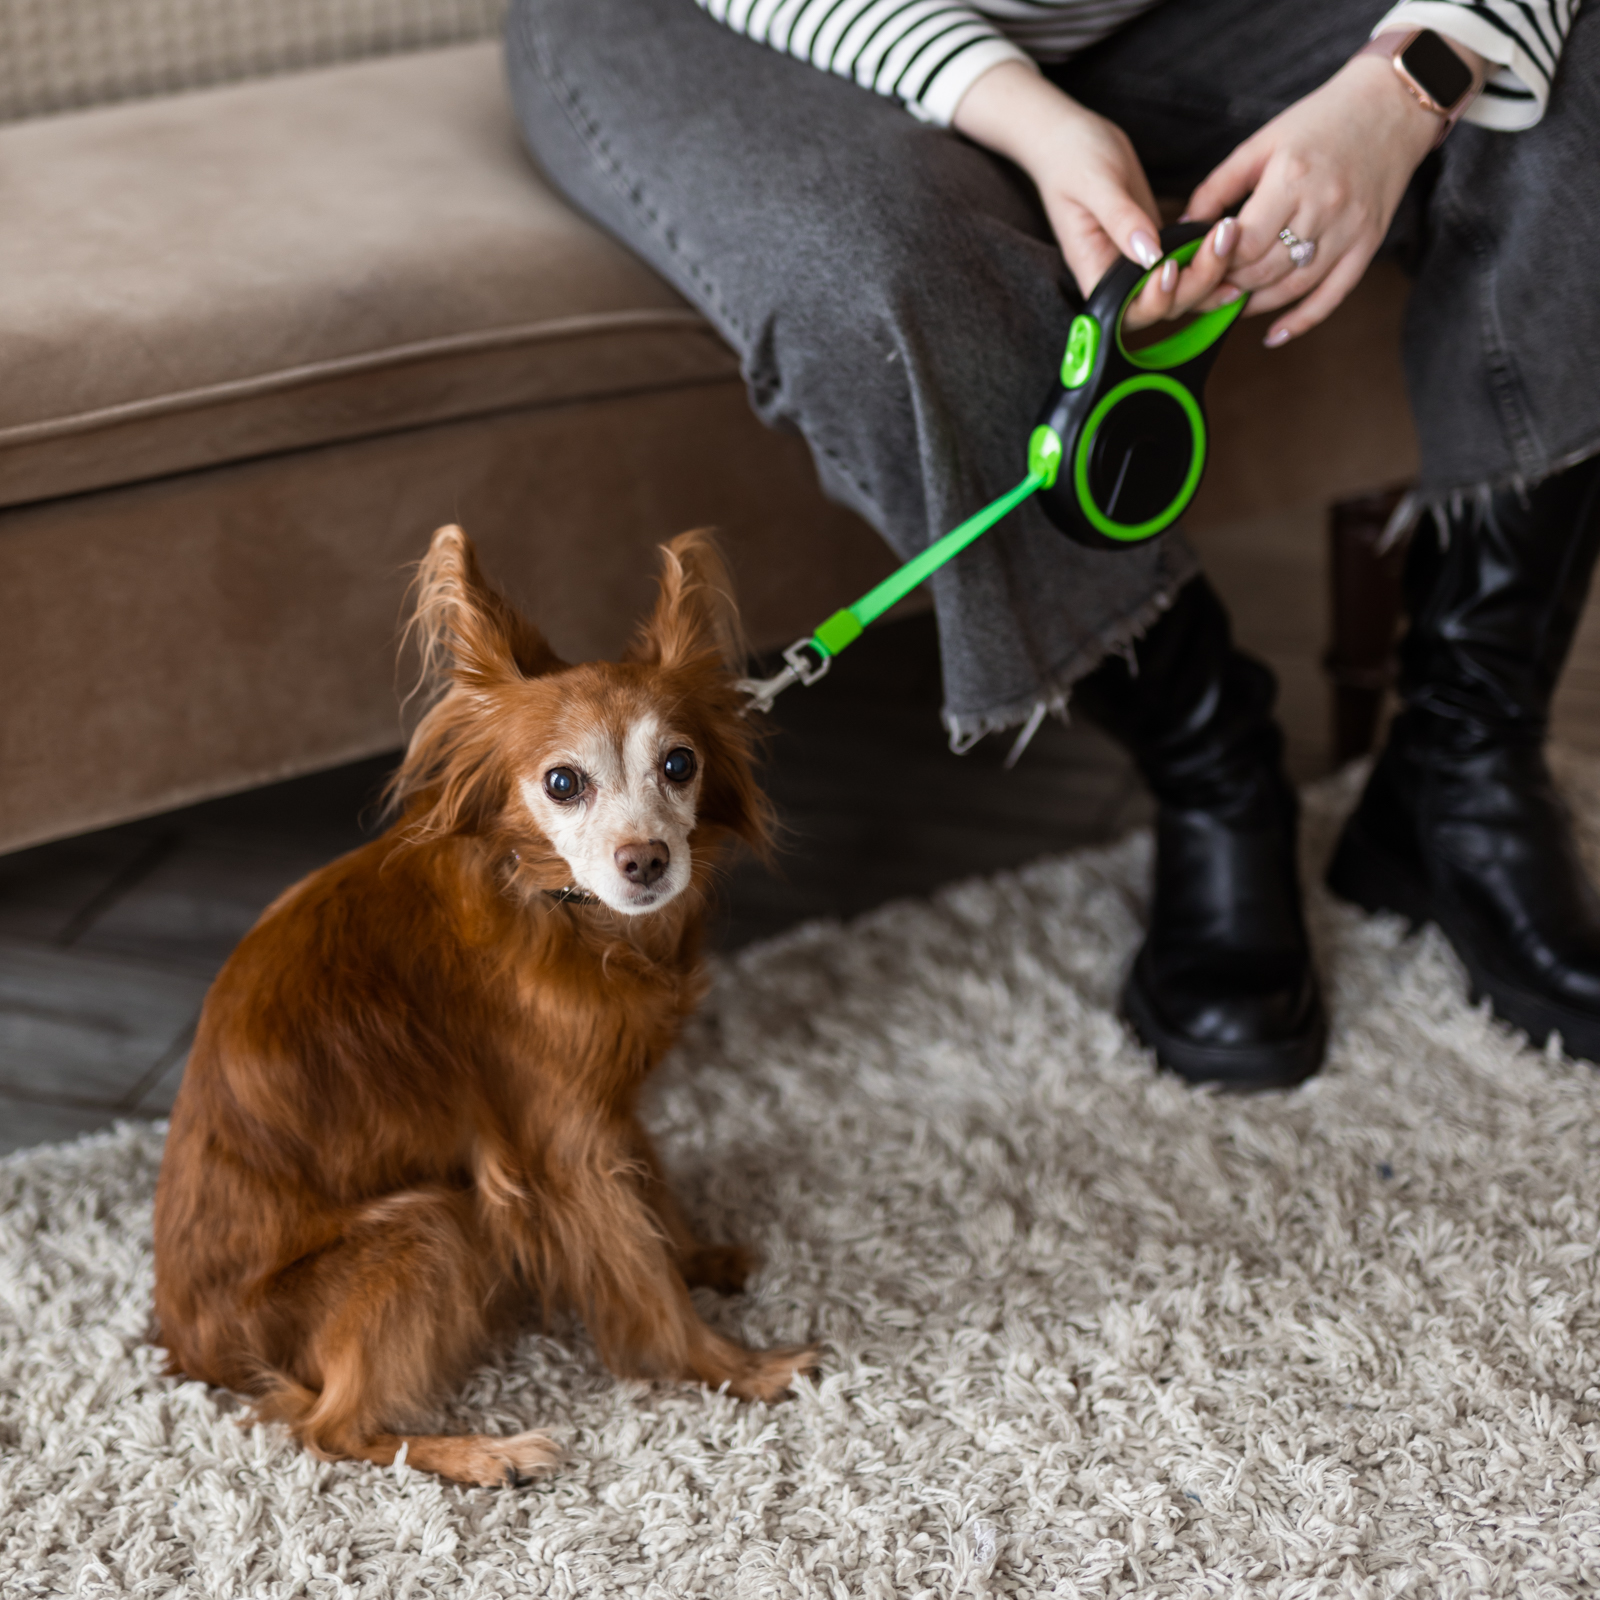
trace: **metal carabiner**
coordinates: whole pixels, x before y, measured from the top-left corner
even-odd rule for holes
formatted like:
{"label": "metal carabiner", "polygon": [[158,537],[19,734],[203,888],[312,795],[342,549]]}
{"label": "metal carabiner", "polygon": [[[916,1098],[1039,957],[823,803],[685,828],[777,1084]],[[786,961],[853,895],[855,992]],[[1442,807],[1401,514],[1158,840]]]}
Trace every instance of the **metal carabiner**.
{"label": "metal carabiner", "polygon": [[770,712],[777,695],[794,683],[810,686],[826,675],[831,666],[832,658],[818,646],[812,636],[804,636],[782,652],[786,664],[784,669],[767,679],[740,679],[735,686],[750,697],[745,711]]}

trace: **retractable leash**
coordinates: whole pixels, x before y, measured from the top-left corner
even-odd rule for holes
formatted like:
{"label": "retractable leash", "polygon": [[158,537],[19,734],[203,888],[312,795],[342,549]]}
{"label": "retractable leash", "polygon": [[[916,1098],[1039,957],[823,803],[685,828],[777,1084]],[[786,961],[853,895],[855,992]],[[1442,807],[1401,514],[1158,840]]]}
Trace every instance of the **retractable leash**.
{"label": "retractable leash", "polygon": [[[1207,431],[1201,391],[1223,337],[1243,310],[1248,295],[1202,315],[1170,337],[1142,349],[1129,350],[1122,333],[1125,314],[1152,271],[1124,258],[1108,270],[1070,326],[1058,381],[1028,441],[1026,478],[783,652],[784,669],[769,679],[741,681],[753,710],[770,711],[778,694],[794,683],[812,685],[827,673],[834,659],[881,615],[1028,498],[1038,493],[1042,509],[1061,532],[1080,543],[1096,549],[1130,549],[1164,533],[1187,507],[1200,483],[1207,456]],[[1195,255],[1207,230],[1203,224],[1181,224],[1162,232],[1163,255],[1186,265]]]}

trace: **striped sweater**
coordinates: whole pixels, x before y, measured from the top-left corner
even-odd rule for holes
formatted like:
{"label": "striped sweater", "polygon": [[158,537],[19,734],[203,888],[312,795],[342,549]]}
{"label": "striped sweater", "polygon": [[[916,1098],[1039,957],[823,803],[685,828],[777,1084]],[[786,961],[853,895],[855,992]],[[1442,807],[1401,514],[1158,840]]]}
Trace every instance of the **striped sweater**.
{"label": "striped sweater", "polygon": [[[963,94],[978,77],[1001,61],[1060,62],[1089,47],[1153,6],[1159,0],[697,0],[712,16],[754,39],[903,101],[912,112],[928,121],[948,125]],[[1579,0],[1400,0],[1373,32],[1402,27],[1428,27],[1466,46],[1498,67],[1465,118],[1492,129],[1513,130],[1531,126],[1542,118],[1556,66]]]}

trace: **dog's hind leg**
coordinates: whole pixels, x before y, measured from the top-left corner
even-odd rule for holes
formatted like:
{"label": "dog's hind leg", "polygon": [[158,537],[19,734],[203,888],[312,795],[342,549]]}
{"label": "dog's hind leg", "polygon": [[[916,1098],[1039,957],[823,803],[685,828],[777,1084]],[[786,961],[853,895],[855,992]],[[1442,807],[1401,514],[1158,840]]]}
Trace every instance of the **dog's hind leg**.
{"label": "dog's hind leg", "polygon": [[496,1287],[491,1250],[476,1221],[471,1195],[442,1187],[407,1190],[365,1206],[337,1244],[310,1262],[296,1281],[296,1300],[321,1312],[294,1363],[298,1380],[285,1376],[257,1407],[261,1416],[285,1421],[302,1441],[320,1454],[390,1464],[404,1445],[408,1465],[458,1481],[484,1485],[509,1483],[553,1465],[559,1448],[541,1432],[504,1437],[403,1432],[485,1348]]}

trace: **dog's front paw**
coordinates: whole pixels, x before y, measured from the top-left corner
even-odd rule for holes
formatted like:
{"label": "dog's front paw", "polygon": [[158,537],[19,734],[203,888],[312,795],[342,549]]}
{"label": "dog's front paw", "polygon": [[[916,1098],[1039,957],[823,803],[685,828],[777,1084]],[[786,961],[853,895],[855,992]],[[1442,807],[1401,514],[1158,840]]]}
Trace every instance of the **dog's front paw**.
{"label": "dog's front paw", "polygon": [[761,1351],[750,1351],[744,1369],[728,1379],[728,1391],[738,1398],[751,1401],[776,1401],[789,1392],[796,1377],[815,1375],[820,1362],[820,1348],[816,1346],[785,1347]]}
{"label": "dog's front paw", "polygon": [[459,1459],[448,1474],[460,1481],[486,1487],[517,1486],[554,1468],[561,1458],[561,1449],[551,1438],[539,1432],[525,1432],[511,1436],[471,1436],[463,1440]]}
{"label": "dog's front paw", "polygon": [[683,1264],[683,1275],[688,1288],[707,1287],[721,1294],[730,1295],[742,1292],[756,1264],[755,1258],[749,1250],[737,1245],[701,1247],[690,1253]]}

